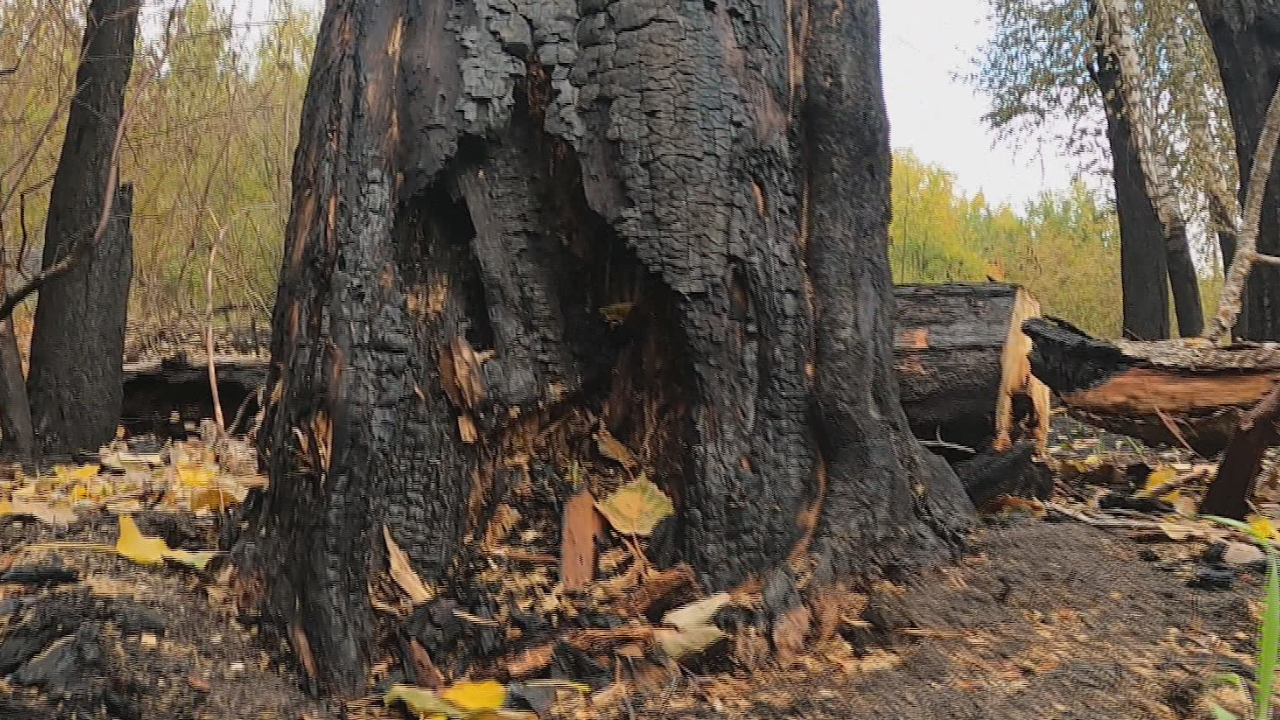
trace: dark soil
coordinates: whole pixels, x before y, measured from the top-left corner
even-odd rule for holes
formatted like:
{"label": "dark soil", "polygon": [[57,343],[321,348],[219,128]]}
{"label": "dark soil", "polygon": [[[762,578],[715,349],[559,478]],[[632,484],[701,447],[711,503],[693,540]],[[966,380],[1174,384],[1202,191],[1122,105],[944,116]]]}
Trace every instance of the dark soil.
{"label": "dark soil", "polygon": [[1239,669],[1253,651],[1254,599],[1260,596],[1259,576],[1240,576],[1231,590],[1209,591],[1188,587],[1182,573],[1157,568],[1162,564],[1138,559],[1144,548],[1168,559],[1162,566],[1181,569],[1178,559],[1198,554],[1197,546],[1143,545],[1082,525],[1025,521],[1006,528],[982,529],[964,565],[932,573],[906,589],[875,594],[864,617],[892,631],[861,630],[865,654],[881,639],[893,655],[879,655],[878,664],[894,664],[886,669],[820,676],[807,671],[782,672],[744,682],[709,679],[699,689],[652,695],[635,708],[638,717],[693,718],[915,718],[995,720],[1204,717],[1203,683],[1214,674]]}
{"label": "dark soil", "polygon": [[[631,698],[569,717],[680,720],[697,718],[788,719],[901,718],[1064,719],[1205,717],[1205,681],[1217,673],[1251,668],[1260,575],[1243,567],[1226,571],[1229,588],[1212,590],[1188,586],[1203,566],[1204,542],[1149,544],[1073,522],[1057,523],[1026,517],[994,518],[976,531],[970,550],[957,566],[938,569],[905,586],[880,585],[829,642],[811,642],[789,668],[769,666],[702,675],[690,670],[675,681],[652,683]],[[285,642],[270,625],[242,609],[256,607],[256,589],[215,564],[203,572],[176,565],[142,567],[106,551],[67,547],[67,543],[114,543],[117,519],[104,511],[56,531],[33,520],[0,519],[0,572],[17,571],[0,579],[0,676],[0,718],[249,720],[407,717],[400,710],[383,708],[377,694],[343,707],[310,699]],[[171,547],[216,548],[221,528],[213,519],[170,511],[140,513],[136,521],[144,534],[164,537]],[[1179,459],[1177,451],[1154,451],[1109,437],[1055,417],[1055,455],[1067,459],[1121,446],[1155,462]],[[11,582],[13,578],[49,578],[44,586]]]}

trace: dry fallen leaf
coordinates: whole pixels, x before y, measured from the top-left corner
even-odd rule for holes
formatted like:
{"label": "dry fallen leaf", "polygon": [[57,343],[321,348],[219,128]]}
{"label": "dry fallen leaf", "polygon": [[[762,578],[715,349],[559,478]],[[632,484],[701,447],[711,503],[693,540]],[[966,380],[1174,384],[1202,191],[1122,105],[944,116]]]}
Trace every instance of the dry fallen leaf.
{"label": "dry fallen leaf", "polygon": [[155,565],[161,564],[166,553],[170,551],[165,541],[161,538],[143,536],[130,516],[124,515],[119,517],[119,535],[115,548],[119,554],[129,560],[140,564]]}
{"label": "dry fallen leaf", "polygon": [[715,613],[731,601],[731,594],[722,592],[669,611],[662,617],[662,624],[675,627],[655,628],[654,639],[670,657],[677,660],[706,649],[727,635],[711,622]]}
{"label": "dry fallen leaf", "polygon": [[672,514],[674,510],[673,502],[652,482],[642,476],[620,487],[612,495],[596,503],[598,509],[618,532],[630,535],[649,536],[659,522]]}
{"label": "dry fallen leaf", "polygon": [[[1161,466],[1149,473],[1142,490],[1134,495],[1141,497],[1146,497],[1163,485],[1177,478],[1178,473],[1173,467]],[[1171,503],[1181,495],[1176,489],[1158,496],[1160,500]]]}
{"label": "dry fallen leaf", "polygon": [[655,628],[653,638],[669,657],[678,660],[706,649],[727,635],[715,625],[698,625],[686,629],[664,628]]}
{"label": "dry fallen leaf", "polygon": [[389,706],[402,701],[410,712],[421,718],[450,718],[456,720],[470,720],[497,716],[507,718],[531,718],[532,714],[500,709],[507,699],[507,688],[497,681],[488,680],[476,682],[461,681],[438,693],[419,687],[404,685],[394,685],[384,696],[384,704]]}
{"label": "dry fallen leaf", "polygon": [[564,506],[560,563],[561,580],[566,590],[575,591],[584,589],[593,578],[595,566],[595,540],[603,531],[593,496],[585,490],[574,495]]}
{"label": "dry fallen leaf", "polygon": [[214,551],[191,551],[170,549],[162,538],[145,536],[141,534],[132,517],[123,514],[119,519],[120,532],[115,547],[116,552],[126,559],[140,564],[157,565],[168,559],[188,565],[197,569],[203,569],[211,559],[219,554]]}
{"label": "dry fallen leaf", "polygon": [[184,464],[175,468],[178,480],[181,485],[193,489],[201,489],[209,486],[216,475],[216,471],[203,465],[191,464]]}
{"label": "dry fallen leaf", "polygon": [[699,625],[709,624],[716,613],[730,602],[731,598],[730,593],[722,592],[674,609],[666,613],[662,618],[662,623],[679,628],[689,628]]}
{"label": "dry fallen leaf", "polygon": [[408,556],[395,542],[388,529],[384,524],[383,529],[384,538],[388,551],[390,574],[397,584],[406,594],[414,606],[430,601],[434,598],[434,594],[423,582],[414,570]]}
{"label": "dry fallen leaf", "polygon": [[601,421],[595,434],[597,448],[601,455],[618,463],[629,470],[635,469],[639,463],[631,451],[613,436]]}
{"label": "dry fallen leaf", "polygon": [[55,477],[58,481],[65,482],[85,481],[96,477],[101,467],[97,464],[86,464],[77,466],[73,466],[57,464],[53,466],[53,470]]}
{"label": "dry fallen leaf", "polygon": [[65,526],[78,519],[75,513],[70,507],[57,507],[47,503],[18,501],[8,502],[0,502],[0,517],[9,515],[20,516],[31,516],[46,524],[54,526]]}

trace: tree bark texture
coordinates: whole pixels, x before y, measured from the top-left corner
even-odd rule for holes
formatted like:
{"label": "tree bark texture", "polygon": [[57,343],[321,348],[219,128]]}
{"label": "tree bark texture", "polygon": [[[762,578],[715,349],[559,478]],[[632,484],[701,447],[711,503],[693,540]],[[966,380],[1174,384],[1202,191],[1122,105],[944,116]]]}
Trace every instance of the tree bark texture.
{"label": "tree bark texture", "polygon": [[[120,417],[123,345],[129,287],[132,273],[132,243],[129,221],[132,191],[126,184],[115,192],[112,219],[86,259],[42,287],[38,301],[31,344],[27,385],[37,442],[46,453],[96,449],[113,437]],[[123,114],[125,91],[131,71],[138,13],[138,0],[94,0],[89,7],[81,60],[76,79],[77,91],[70,106],[64,143],[52,187],[42,263],[47,267],[62,259],[78,239],[95,234],[102,216],[117,132]]]}
{"label": "tree bark texture", "polygon": [[1155,210],[1163,237],[1168,270],[1180,336],[1198,337],[1203,330],[1203,315],[1196,271],[1191,255],[1187,232],[1187,222],[1180,206],[1171,173],[1162,156],[1155,148],[1155,127],[1150,118],[1144,92],[1145,85],[1134,38],[1134,25],[1128,0],[1096,0],[1100,52],[1106,59],[1102,61],[1117,68],[1119,72],[1118,94],[1123,100],[1123,112],[1130,135],[1129,143],[1139,163],[1145,190]]}
{"label": "tree bark texture", "polygon": [[[35,439],[26,387],[26,381],[19,344],[13,320],[11,315],[0,320],[0,434],[4,449],[26,459],[32,458],[35,448]],[[0,288],[7,288],[7,272],[3,249],[0,249]]]}
{"label": "tree bark texture", "polygon": [[[1280,77],[1280,4],[1269,0],[1198,0],[1201,16],[1213,44],[1234,129],[1241,178],[1248,177],[1265,120],[1267,109]],[[1280,266],[1256,263],[1247,277],[1243,305],[1235,330],[1240,338],[1251,340],[1280,340]],[[1268,177],[1256,246],[1257,252],[1268,255],[1280,255],[1280,168],[1273,167]],[[1240,189],[1240,201],[1243,205],[1245,188]]]}
{"label": "tree bark texture", "polygon": [[1032,376],[1028,359],[1032,341],[1021,330],[1024,320],[1040,315],[1039,303],[1017,285],[987,283],[897,286],[894,291],[896,309],[895,365],[901,401],[915,437],[936,443],[930,448],[935,452],[949,444],[962,445],[977,452],[1009,450],[1017,441],[1031,440],[1043,450],[1047,439],[1050,407],[1050,389]]}
{"label": "tree bark texture", "polygon": [[878,13],[873,0],[794,0],[787,3],[565,0],[434,3],[333,1],[325,10],[305,106],[272,340],[271,398],[261,436],[272,482],[256,519],[271,602],[314,677],[338,693],[361,690],[372,641],[370,570],[383,562],[382,525],[428,581],[445,581],[458,570],[465,537],[521,469],[503,461],[513,443],[565,408],[590,407],[618,439],[632,448],[676,503],[678,556],[694,565],[710,588],[727,588],[753,576],[790,591],[773,594],[784,603],[801,601],[788,577],[804,566],[819,585],[936,559],[954,546],[971,509],[953,472],[912,440],[893,377],[893,308],[887,252],[889,147],[879,68]]}
{"label": "tree bark texture", "polygon": [[1115,194],[1121,241],[1122,336],[1129,339],[1150,340],[1167,338],[1171,335],[1168,291],[1166,283],[1168,263],[1161,225],[1151,198],[1146,191],[1146,182],[1141,163],[1133,143],[1133,129],[1125,109],[1125,97],[1120,93],[1121,78],[1119,61],[1109,47],[1099,25],[1093,65],[1090,70],[1102,97],[1107,123],[1107,134],[1112,157]]}

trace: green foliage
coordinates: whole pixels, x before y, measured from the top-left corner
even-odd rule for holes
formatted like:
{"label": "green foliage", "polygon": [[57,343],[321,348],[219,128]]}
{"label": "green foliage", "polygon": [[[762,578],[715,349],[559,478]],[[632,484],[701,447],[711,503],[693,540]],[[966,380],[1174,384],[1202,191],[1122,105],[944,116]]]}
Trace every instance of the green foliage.
{"label": "green foliage", "polygon": [[969,197],[955,188],[953,175],[940,168],[923,162],[907,151],[894,157],[892,185],[894,215],[890,230],[890,258],[896,283],[977,282],[990,278],[1022,284],[1041,302],[1043,312],[1064,318],[1101,337],[1117,337],[1120,323],[1119,236],[1115,215],[1110,203],[1080,183],[1065,192],[1043,194],[1017,211],[1005,205],[991,207],[982,196]]}
{"label": "green foliage", "polygon": [[[976,56],[967,82],[990,99],[990,109],[983,119],[1004,141],[1016,144],[1057,147],[1076,160],[1080,169],[1102,176],[1110,174],[1106,127],[1100,92],[1088,72],[1094,56],[1095,31],[1088,12],[1089,3],[1078,0],[989,0],[992,37]],[[1207,188],[1219,184],[1225,189],[1238,186],[1232,129],[1213,50],[1194,0],[1135,0],[1131,3],[1141,76],[1147,81],[1147,114],[1155,125],[1156,150],[1163,153],[1187,216],[1202,221],[1207,218]]]}
{"label": "green foliage", "polygon": [[[216,242],[213,304],[266,319],[270,311],[289,206],[291,166],[318,18],[287,0],[273,2],[269,21],[236,26],[217,0],[192,0],[179,5],[166,47],[161,22],[148,22],[146,5],[127,105],[131,108],[122,151],[121,180],[135,184],[133,219],[135,266],[130,315],[149,321],[169,323],[204,314],[210,253]],[[22,267],[28,271],[38,266],[49,185],[61,146],[66,103],[71,94],[81,38],[83,4],[69,0],[0,0],[0,68],[17,67],[16,72],[0,76],[0,204],[12,189],[18,193],[0,209],[0,240],[11,263],[26,243]]]}
{"label": "green foliage", "polygon": [[[1262,606],[1262,616],[1258,631],[1257,652],[1255,658],[1255,687],[1252,693],[1248,690],[1245,680],[1237,673],[1228,673],[1212,678],[1216,684],[1228,684],[1234,686],[1253,701],[1252,718],[1258,720],[1271,718],[1271,705],[1276,682],[1276,674],[1280,651],[1280,558],[1277,554],[1275,539],[1271,534],[1260,529],[1258,525],[1215,516],[1205,516],[1205,519],[1234,528],[1245,533],[1265,551],[1267,565]],[[1210,707],[1216,720],[1237,720],[1237,716],[1214,703]],[[1270,528],[1269,521],[1264,527]]]}

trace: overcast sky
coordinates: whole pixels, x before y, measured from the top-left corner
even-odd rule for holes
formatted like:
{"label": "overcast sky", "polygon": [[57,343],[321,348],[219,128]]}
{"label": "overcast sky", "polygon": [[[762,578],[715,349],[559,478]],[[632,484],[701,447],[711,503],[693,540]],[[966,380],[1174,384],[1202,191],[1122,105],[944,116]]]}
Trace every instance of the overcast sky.
{"label": "overcast sky", "polygon": [[1009,147],[997,145],[979,120],[987,108],[985,100],[962,82],[953,79],[953,73],[967,74],[971,59],[989,36],[986,0],[881,0],[882,40],[882,61],[892,143],[895,148],[911,148],[924,160],[938,164],[955,173],[962,188],[971,194],[982,190],[990,201],[1011,201],[1016,205],[1045,189],[1062,189],[1070,183],[1071,169],[1067,161],[1054,155],[1051,148],[1039,159],[1029,148],[1015,154]]}

